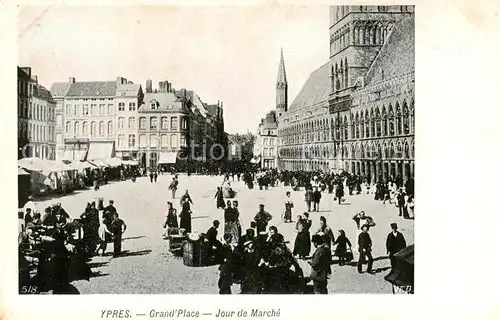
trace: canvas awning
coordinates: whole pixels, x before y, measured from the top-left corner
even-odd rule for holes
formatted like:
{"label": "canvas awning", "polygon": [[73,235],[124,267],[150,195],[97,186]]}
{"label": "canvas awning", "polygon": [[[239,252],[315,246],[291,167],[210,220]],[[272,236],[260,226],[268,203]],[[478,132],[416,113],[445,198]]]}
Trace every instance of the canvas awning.
{"label": "canvas awning", "polygon": [[71,171],[76,169],[72,168],[60,160],[49,160],[51,161],[47,161],[47,166],[44,170],[44,172],[48,173],[52,172],[56,172]]}
{"label": "canvas awning", "polygon": [[158,163],[159,164],[175,164],[177,159],[177,152],[162,152],[161,154],[160,152],[160,157]]}
{"label": "canvas awning", "polygon": [[113,157],[114,149],[114,142],[91,142],[89,146],[89,148],[87,156],[87,160],[105,159],[109,159]]}
{"label": "canvas awning", "polygon": [[96,167],[88,162],[74,161],[72,161],[67,165],[76,170],[83,170],[88,168],[92,168]]}
{"label": "canvas awning", "polygon": [[72,150],[65,150],[62,155],[59,159],[62,160],[73,161],[74,159],[74,151]]}
{"label": "canvas awning", "polygon": [[28,175],[30,174],[23,169],[18,167],[18,175]]}
{"label": "canvas awning", "polygon": [[18,167],[31,171],[42,171],[48,166],[47,162],[39,158],[33,157],[29,158],[23,158],[18,160]]}
{"label": "canvas awning", "polygon": [[123,164],[123,161],[120,159],[115,157],[113,158],[107,159],[103,159],[103,161],[109,165],[111,167],[117,167]]}
{"label": "canvas awning", "polygon": [[81,161],[85,160],[88,150],[77,150],[76,152],[75,150],[74,158],[73,160]]}
{"label": "canvas awning", "polygon": [[124,159],[123,164],[128,165],[132,165],[137,166],[138,164],[138,162],[133,160],[125,160]]}
{"label": "canvas awning", "polygon": [[109,165],[101,159],[94,159],[92,160],[88,160],[88,162],[98,167],[109,167]]}
{"label": "canvas awning", "polygon": [[261,160],[259,156],[258,158],[252,158],[250,162],[254,164],[260,163]]}

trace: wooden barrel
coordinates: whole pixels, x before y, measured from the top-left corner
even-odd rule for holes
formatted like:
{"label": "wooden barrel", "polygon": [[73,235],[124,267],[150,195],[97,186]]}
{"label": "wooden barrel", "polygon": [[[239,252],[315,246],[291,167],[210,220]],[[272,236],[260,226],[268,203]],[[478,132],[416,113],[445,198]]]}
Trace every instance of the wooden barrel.
{"label": "wooden barrel", "polygon": [[169,242],[169,251],[175,254],[175,255],[182,256],[183,254],[183,243],[186,239],[186,237],[181,235],[177,235],[173,234],[175,235],[170,235],[168,236]]}
{"label": "wooden barrel", "polygon": [[200,241],[196,241],[186,240],[183,244],[183,261],[184,265],[192,267],[197,267],[202,266],[203,261],[202,256],[201,243]]}

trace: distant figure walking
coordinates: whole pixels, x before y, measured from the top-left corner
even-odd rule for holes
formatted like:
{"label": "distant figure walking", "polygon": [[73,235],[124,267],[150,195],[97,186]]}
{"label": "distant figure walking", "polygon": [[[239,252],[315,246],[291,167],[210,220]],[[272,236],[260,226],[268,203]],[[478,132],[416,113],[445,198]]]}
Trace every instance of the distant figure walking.
{"label": "distant figure walking", "polygon": [[176,198],[175,197],[176,192],[177,190],[178,184],[178,180],[174,177],[171,182],[169,186],[169,190],[171,190],[172,194],[172,199]]}
{"label": "distant figure walking", "polygon": [[217,187],[217,191],[214,197],[216,199],[216,203],[217,209],[225,209],[225,204],[223,196],[222,188],[221,187]]}

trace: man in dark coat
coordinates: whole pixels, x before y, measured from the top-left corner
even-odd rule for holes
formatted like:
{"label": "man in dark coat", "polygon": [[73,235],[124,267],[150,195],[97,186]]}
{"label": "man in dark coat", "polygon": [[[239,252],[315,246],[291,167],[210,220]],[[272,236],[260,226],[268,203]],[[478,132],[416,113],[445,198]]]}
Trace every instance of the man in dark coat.
{"label": "man in dark coat", "polygon": [[313,243],[316,248],[316,250],[313,255],[312,260],[308,261],[312,268],[310,277],[313,282],[314,292],[316,294],[328,294],[327,285],[328,276],[330,271],[331,255],[330,248],[325,245],[324,240],[321,236],[317,235],[313,235],[312,240]]}
{"label": "man in dark coat", "polygon": [[406,218],[408,215],[405,204],[405,193],[401,188],[397,196],[397,202],[399,210],[399,216],[403,216]]}
{"label": "man in dark coat", "polygon": [[[117,211],[115,207],[114,206],[114,200],[109,200],[109,205],[104,208],[104,211],[108,211],[112,214],[116,213]],[[111,217],[112,219],[112,216]]]}
{"label": "man in dark coat", "polygon": [[265,205],[261,204],[259,206],[259,210],[254,218],[254,220],[256,223],[257,234],[259,234],[262,232],[266,231],[268,223],[272,218],[272,217],[268,212],[264,210],[264,206]]}
{"label": "man in dark coat", "polygon": [[210,244],[212,246],[216,248],[217,249],[221,247],[223,245],[222,244],[217,238],[218,232],[217,230],[220,224],[221,223],[217,220],[214,220],[213,222],[213,226],[210,228],[209,229],[206,234],[206,238]]}
{"label": "man in dark coat", "polygon": [[362,273],[362,265],[367,257],[368,263],[367,272],[371,274],[373,262],[373,258],[371,253],[372,241],[370,236],[368,233],[369,225],[362,225],[362,232],[358,235],[359,254],[359,258],[357,266],[358,273]]}
{"label": "man in dark coat", "polygon": [[317,187],[314,188],[313,197],[313,210],[315,211],[319,211],[319,206],[321,198],[321,193],[318,189]]}
{"label": "man in dark coat", "polygon": [[127,226],[124,221],[118,218],[118,214],[116,212],[113,216],[113,220],[111,224],[111,232],[113,233],[114,241],[114,250],[113,257],[118,257],[121,253],[121,248],[122,236],[125,231],[126,231],[127,227]]}
{"label": "man in dark coat", "polygon": [[394,254],[405,248],[406,248],[406,242],[404,237],[403,234],[398,231],[397,232],[398,227],[396,223],[392,223],[390,224],[392,231],[392,232],[388,234],[386,242],[386,245],[387,253],[389,256],[391,264],[391,267],[394,268],[395,264]]}

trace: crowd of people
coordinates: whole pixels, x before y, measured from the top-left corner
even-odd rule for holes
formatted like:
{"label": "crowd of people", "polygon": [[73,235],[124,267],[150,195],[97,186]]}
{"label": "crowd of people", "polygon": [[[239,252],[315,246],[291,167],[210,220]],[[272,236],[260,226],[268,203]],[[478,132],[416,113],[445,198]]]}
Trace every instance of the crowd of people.
{"label": "crowd of people", "polygon": [[[290,243],[278,230],[273,216],[261,205],[247,229],[242,227],[238,200],[224,200],[223,186],[218,187],[215,194],[216,208],[224,211],[222,242],[218,237],[221,221],[214,220],[212,226],[203,236],[209,244],[214,261],[220,265],[219,290],[221,294],[231,293],[232,283],[241,283],[241,293],[288,293],[305,290],[305,284],[312,280],[314,293],[324,294],[328,292],[327,285],[331,273],[332,256],[338,257],[339,266],[344,266],[354,259],[353,246],[357,245],[358,260],[356,264],[359,273],[363,273],[363,264],[368,263],[367,272],[373,272],[372,242],[369,231],[376,225],[374,219],[362,211],[353,216],[357,231],[357,243],[352,243],[344,230],[332,231],[324,216],[320,217],[318,226],[313,226],[309,213],[321,211],[321,204],[326,194],[332,194],[333,199],[341,204],[347,195],[366,193],[373,194],[376,201],[395,203],[399,210],[399,216],[409,219],[414,218],[414,180],[409,178],[404,185],[399,177],[371,184],[371,177],[361,177],[344,172],[340,174],[316,172],[295,172],[271,170],[263,172],[250,171],[224,174],[224,181],[243,181],[251,190],[256,182],[261,190],[280,185],[287,186],[296,191],[303,188],[306,211],[294,217],[293,211],[297,209],[293,203],[290,190],[286,192],[280,219],[285,223],[295,223],[296,235],[290,250],[286,244]],[[45,208],[43,217],[30,200],[20,216],[24,221],[19,243],[20,257],[26,266],[30,255],[38,260],[35,277],[26,273],[29,268],[20,268],[22,283],[36,282],[39,287],[56,292],[68,291],[69,282],[78,274],[86,278],[90,277],[90,269],[85,265],[93,256],[106,255],[108,243],[113,242],[113,257],[121,255],[122,234],[128,229],[126,223],[120,218],[112,199],[106,207],[100,197],[96,202],[87,203],[84,212],[76,219],[72,219],[60,204]],[[171,192],[172,201],[167,202],[167,212],[164,226],[166,239],[169,229],[182,229],[187,234],[192,232],[192,207],[194,203],[187,189],[180,198],[180,215],[173,204],[179,185],[178,175],[174,172],[168,188]],[[386,248],[393,267],[393,255],[407,245],[403,236],[398,230],[397,223],[391,223],[391,232],[387,235]],[[305,277],[298,263],[299,259],[306,261],[311,265],[311,274]],[[122,180],[129,175],[136,177],[142,173],[134,171],[125,173],[122,169],[119,174]],[[149,181],[154,184],[158,178],[158,171],[149,171]],[[92,181],[104,179],[99,173]],[[46,268],[50,261],[52,267]]]}
{"label": "crowd of people", "polygon": [[94,201],[86,204],[84,211],[78,218],[72,219],[60,203],[45,207],[43,217],[32,198],[19,213],[20,225],[21,230],[18,243],[19,249],[20,275],[20,291],[28,285],[42,292],[65,293],[79,293],[69,282],[75,280],[84,279],[89,280],[91,273],[87,263],[96,255],[106,255],[107,243],[114,242],[113,257],[118,257],[121,253],[122,236],[127,227],[124,221],[120,219],[113,200],[109,200],[109,205],[104,207],[102,197]]}

